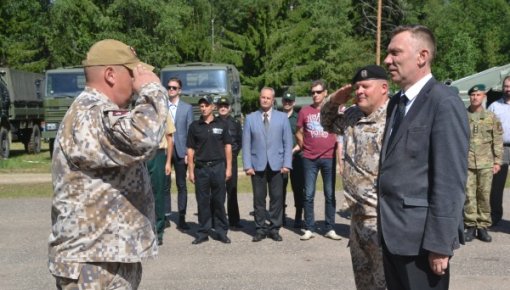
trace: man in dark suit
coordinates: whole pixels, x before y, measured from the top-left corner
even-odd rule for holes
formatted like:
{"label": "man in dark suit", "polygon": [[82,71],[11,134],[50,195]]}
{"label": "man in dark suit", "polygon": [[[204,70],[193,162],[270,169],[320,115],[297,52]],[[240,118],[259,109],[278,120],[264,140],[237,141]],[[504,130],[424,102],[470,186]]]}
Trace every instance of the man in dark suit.
{"label": "man in dark suit", "polygon": [[378,207],[378,225],[382,243],[384,268],[388,289],[449,289],[449,261],[454,251],[463,241],[463,220],[462,216],[465,194],[469,132],[467,113],[459,96],[452,90],[434,79],[431,73],[431,65],[436,50],[435,39],[431,31],[423,26],[401,26],[394,29],[388,49],[388,54],[384,61],[393,80],[401,89],[391,100],[388,106],[386,126],[381,155],[378,185],[379,202]]}
{"label": "man in dark suit", "polygon": [[[186,184],[187,158],[186,156],[187,152],[186,141],[189,127],[193,120],[193,115],[192,106],[184,101],[180,100],[180,96],[182,88],[182,83],[180,79],[175,78],[171,78],[168,82],[167,86],[169,98],[169,113],[172,117],[176,130],[174,137],[174,147],[172,159],[173,165],[175,172],[176,183],[178,195],[178,211],[179,213],[178,228],[184,230],[188,230],[190,226],[186,223],[185,219],[187,204],[187,188]],[[170,196],[168,196],[167,207],[167,213],[169,216],[171,210],[170,203]]]}
{"label": "man in dark suit", "polygon": [[[254,198],[254,214],[256,229],[256,234],[252,241],[257,243],[268,236],[275,241],[282,241],[279,231],[282,224],[283,198],[283,174],[287,174],[292,167],[292,137],[290,124],[285,113],[273,110],[273,106],[275,99],[275,93],[272,88],[264,87],[261,91],[259,96],[260,110],[253,112],[246,117],[243,131],[242,148],[243,168],[247,175],[251,176]],[[268,215],[266,208],[266,199],[269,188],[270,203]],[[269,224],[265,223],[267,217]]]}

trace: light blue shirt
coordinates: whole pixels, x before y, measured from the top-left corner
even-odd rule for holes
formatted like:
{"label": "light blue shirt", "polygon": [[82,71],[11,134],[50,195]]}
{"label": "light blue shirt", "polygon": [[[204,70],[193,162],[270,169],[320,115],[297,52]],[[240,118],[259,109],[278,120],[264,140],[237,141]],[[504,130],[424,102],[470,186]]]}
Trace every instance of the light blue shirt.
{"label": "light blue shirt", "polygon": [[179,102],[179,100],[178,99],[174,105],[170,100],[169,103],[169,112],[172,118],[172,122],[173,120],[175,124],[175,119],[177,107]]}
{"label": "light blue shirt", "polygon": [[504,98],[502,98],[498,100],[493,102],[488,108],[488,110],[494,113],[499,119],[502,124],[503,130],[503,142],[506,144],[510,144],[510,104],[506,103]]}

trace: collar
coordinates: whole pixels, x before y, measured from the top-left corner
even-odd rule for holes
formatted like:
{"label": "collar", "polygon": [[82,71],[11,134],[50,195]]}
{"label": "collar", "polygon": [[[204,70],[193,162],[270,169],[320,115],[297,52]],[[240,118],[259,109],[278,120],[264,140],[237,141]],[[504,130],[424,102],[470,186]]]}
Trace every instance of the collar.
{"label": "collar", "polygon": [[375,111],[370,114],[371,115],[366,116],[362,115],[364,116],[358,121],[361,122],[371,123],[375,123],[379,120],[380,120],[384,113],[385,114],[386,114],[386,110],[389,102],[389,98],[384,104]]}
{"label": "collar", "polygon": [[[207,124],[203,118],[201,115],[199,119],[199,124]],[[212,124],[212,123],[216,122],[218,117],[217,117],[213,115],[213,120],[209,123],[208,124]]]}
{"label": "collar", "polygon": [[272,112],[273,109],[271,108],[266,112],[265,112],[262,110],[260,110],[262,116],[263,118],[264,113],[267,113],[269,119],[271,118]]}
{"label": "collar", "polygon": [[176,100],[175,105],[169,98],[170,107],[174,106],[177,107],[179,103],[180,99],[181,98],[177,96],[176,99],[177,97],[177,102]]}
{"label": "collar", "polygon": [[408,103],[412,101],[419,94],[422,89],[426,84],[432,77],[432,73],[429,73],[410,87],[407,91],[401,91],[401,95],[404,94],[407,98],[409,102]]}

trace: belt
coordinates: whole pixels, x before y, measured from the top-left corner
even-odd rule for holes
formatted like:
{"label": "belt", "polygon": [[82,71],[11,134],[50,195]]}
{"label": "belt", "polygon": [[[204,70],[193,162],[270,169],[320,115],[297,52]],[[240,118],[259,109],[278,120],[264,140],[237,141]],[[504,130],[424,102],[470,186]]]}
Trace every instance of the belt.
{"label": "belt", "polygon": [[210,167],[211,167],[220,163],[224,161],[221,158],[220,160],[206,161],[195,161],[195,167],[199,168]]}

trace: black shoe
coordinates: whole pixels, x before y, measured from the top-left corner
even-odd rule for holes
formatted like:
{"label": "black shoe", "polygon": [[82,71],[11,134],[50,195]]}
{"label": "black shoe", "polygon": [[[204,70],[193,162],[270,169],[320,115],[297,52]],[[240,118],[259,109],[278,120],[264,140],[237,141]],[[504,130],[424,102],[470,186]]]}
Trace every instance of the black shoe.
{"label": "black shoe", "polygon": [[270,232],[268,235],[272,240],[277,241],[278,241],[278,242],[283,240],[281,236],[278,232],[274,231],[275,232]]}
{"label": "black shoe", "polygon": [[492,237],[488,234],[487,229],[483,228],[479,228],[478,230],[477,228],[477,238],[482,241],[486,242],[490,242],[492,241]]}
{"label": "black shoe", "polygon": [[206,236],[202,236],[200,237],[194,238],[196,239],[192,241],[192,244],[196,245],[207,241],[210,239]]}
{"label": "black shoe", "polygon": [[165,227],[166,228],[170,228],[171,226],[171,224],[169,220],[165,220],[164,228]]}
{"label": "black shoe", "polygon": [[258,242],[266,238],[266,235],[261,233],[255,233],[257,234],[253,237],[252,242]]}
{"label": "black shoe", "polygon": [[465,230],[464,235],[464,239],[467,243],[468,242],[472,241],[475,237],[476,232],[476,228],[472,227],[467,227]]}
{"label": "black shoe", "polygon": [[163,239],[162,238],[158,238],[158,246],[161,246],[163,243]]}
{"label": "black shoe", "polygon": [[184,216],[181,216],[179,219],[178,227],[176,228],[183,230],[189,230],[190,228],[190,227],[186,222]]}
{"label": "black shoe", "polygon": [[225,234],[224,236],[220,236],[218,240],[222,242],[222,243],[229,244],[231,243],[231,241]]}

